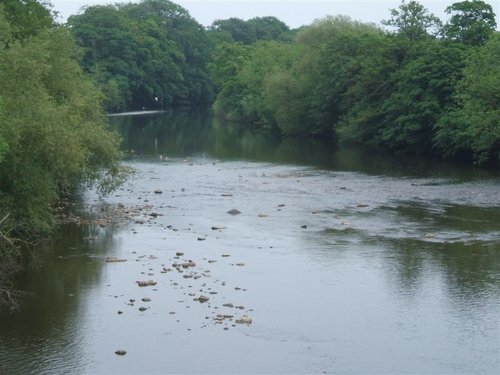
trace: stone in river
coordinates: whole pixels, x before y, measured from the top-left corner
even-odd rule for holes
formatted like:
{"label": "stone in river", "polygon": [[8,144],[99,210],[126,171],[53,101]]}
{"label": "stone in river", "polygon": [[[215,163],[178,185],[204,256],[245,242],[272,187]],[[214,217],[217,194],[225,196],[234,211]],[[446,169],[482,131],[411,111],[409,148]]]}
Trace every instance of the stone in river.
{"label": "stone in river", "polygon": [[124,259],[116,257],[107,257],[106,260],[106,262],[110,263],[119,262],[126,262],[127,260],[128,259]]}
{"label": "stone in river", "polygon": [[124,350],[119,349],[121,350],[116,350],[115,353],[117,355],[123,356],[127,354],[128,353]]}
{"label": "stone in river", "polygon": [[145,297],[141,299],[143,300],[141,301],[146,302],[151,302],[151,299],[149,297]]}
{"label": "stone in river", "polygon": [[153,192],[156,194],[162,194],[162,191],[159,189],[157,189]]}
{"label": "stone in river", "polygon": [[240,214],[242,214],[240,213],[242,212],[237,209],[232,209],[228,211],[227,212],[227,213],[234,216]]}
{"label": "stone in river", "polygon": [[146,280],[144,281],[136,281],[136,282],[140,287],[153,286],[157,284],[158,283],[152,280]]}
{"label": "stone in river", "polygon": [[248,325],[252,323],[252,319],[249,316],[245,315],[235,321],[235,322],[239,324],[248,324]]}
{"label": "stone in river", "polygon": [[176,252],[176,256],[180,256],[179,257],[184,255],[184,253],[182,252]]}
{"label": "stone in river", "polygon": [[138,310],[142,312],[146,311],[148,309],[145,307],[139,307],[139,309]]}
{"label": "stone in river", "polygon": [[197,302],[203,303],[207,302],[209,299],[210,298],[203,295],[201,295],[197,298],[193,299],[195,301],[199,301]]}

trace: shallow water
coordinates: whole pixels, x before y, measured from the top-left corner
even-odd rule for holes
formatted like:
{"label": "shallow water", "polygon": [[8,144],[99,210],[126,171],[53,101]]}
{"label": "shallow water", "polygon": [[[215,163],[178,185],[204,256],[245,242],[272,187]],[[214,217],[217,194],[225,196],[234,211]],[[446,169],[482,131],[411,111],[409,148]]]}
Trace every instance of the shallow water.
{"label": "shallow water", "polygon": [[[0,374],[199,373],[500,373],[500,181],[498,173],[461,168],[430,161],[398,160],[333,148],[322,142],[292,139],[282,141],[264,134],[246,132],[225,126],[204,115],[151,114],[146,116],[123,116],[112,119],[124,136],[124,148],[129,152],[125,162],[136,170],[130,180],[111,196],[101,200],[91,191],[84,192],[75,210],[85,216],[116,210],[119,203],[135,213],[132,220],[114,225],[67,225],[56,234],[53,245],[41,250],[41,264],[20,277],[19,287],[29,293],[22,311],[3,317],[0,323]],[[171,264],[191,260],[197,265],[178,272]],[[135,281],[154,279],[157,285],[141,288]],[[244,314],[253,318],[250,325],[234,323]],[[123,258],[127,262],[105,263],[108,255]],[[206,304],[192,300],[201,294],[211,298]],[[217,322],[217,313],[235,316]],[[124,357],[114,354],[119,348],[128,351]],[[242,214],[232,216],[226,212],[237,208]]]}

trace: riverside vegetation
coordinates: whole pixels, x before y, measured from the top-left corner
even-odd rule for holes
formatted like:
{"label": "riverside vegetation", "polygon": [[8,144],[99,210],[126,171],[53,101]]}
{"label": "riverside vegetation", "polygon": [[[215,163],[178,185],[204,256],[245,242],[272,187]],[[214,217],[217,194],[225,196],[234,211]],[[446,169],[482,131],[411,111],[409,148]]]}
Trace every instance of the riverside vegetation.
{"label": "riverside vegetation", "polygon": [[[444,24],[416,1],[402,2],[384,23],[388,30],[341,16],[324,18],[294,31],[275,17],[259,17],[246,21],[236,18],[216,21],[205,29],[181,6],[166,0],[145,0],[139,3],[87,7],[82,13],[69,18],[66,25],[59,25],[49,3],[35,0],[4,0],[0,5],[0,260],[4,277],[21,256],[12,238],[32,239],[49,232],[54,223],[54,204],[81,184],[97,185],[102,191],[112,189],[122,178],[118,137],[108,130],[105,112],[147,108],[167,109],[185,106],[212,106],[218,115],[247,127],[279,132],[283,135],[304,135],[333,138],[342,143],[350,143],[407,154],[422,154],[461,159],[479,164],[499,165],[500,157],[500,70],[497,63],[500,57],[500,38],[491,6],[480,0],[457,2],[445,9],[450,19]],[[5,283],[0,280],[0,298],[8,302],[11,298]]]}

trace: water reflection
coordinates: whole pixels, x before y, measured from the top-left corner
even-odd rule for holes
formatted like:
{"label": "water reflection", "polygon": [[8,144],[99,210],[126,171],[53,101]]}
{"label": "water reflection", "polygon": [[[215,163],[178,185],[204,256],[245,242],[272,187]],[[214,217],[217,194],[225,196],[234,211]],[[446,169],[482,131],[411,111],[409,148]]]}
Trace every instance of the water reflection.
{"label": "water reflection", "polygon": [[277,135],[250,129],[222,121],[216,117],[208,110],[195,110],[188,112],[173,112],[153,113],[137,116],[116,116],[110,118],[113,127],[119,131],[124,140],[122,148],[134,155],[163,155],[171,157],[195,157],[205,155],[214,159],[227,160],[243,160],[312,166],[340,171],[356,171],[370,174],[386,175],[406,177],[410,176],[425,177],[450,178],[458,182],[475,178],[481,179],[495,176],[499,178],[498,172],[467,167],[439,160],[416,157],[404,157],[371,152],[358,149],[338,147],[332,141],[300,137],[281,137]]}
{"label": "water reflection", "polygon": [[[70,370],[79,373],[85,366],[84,359],[79,356],[85,349],[82,339],[85,335],[82,325],[82,316],[88,303],[88,293],[95,287],[99,287],[102,282],[103,258],[113,247],[116,228],[103,229],[96,225],[82,225],[68,224],[55,234],[51,242],[36,249],[38,253],[34,258],[43,258],[38,262],[32,262],[18,278],[17,287],[25,293],[20,311],[2,315],[0,322],[0,374],[45,374],[64,373]],[[61,358],[71,364],[70,369],[61,362]],[[33,357],[33,361],[26,360]]]}

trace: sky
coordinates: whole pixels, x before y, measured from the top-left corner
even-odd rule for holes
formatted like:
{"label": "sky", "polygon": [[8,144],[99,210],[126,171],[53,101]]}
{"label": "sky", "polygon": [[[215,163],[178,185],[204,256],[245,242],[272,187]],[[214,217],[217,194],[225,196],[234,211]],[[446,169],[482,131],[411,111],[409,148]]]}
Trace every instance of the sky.
{"label": "sky", "polygon": [[[300,1],[282,0],[267,1],[263,0],[172,0],[177,4],[188,10],[191,16],[204,26],[209,26],[215,19],[226,19],[232,17],[236,17],[246,20],[254,17],[273,16],[286,23],[289,27],[294,28],[310,24],[316,19],[331,15],[346,15],[355,20],[366,22],[371,22],[379,24],[381,20],[389,18],[389,9],[396,8],[400,5],[400,0],[304,0]],[[84,5],[111,4],[122,1],[116,0],[51,0],[54,10],[60,13],[59,21],[64,23],[68,16],[79,13]],[[423,5],[432,13],[446,21],[448,16],[443,12],[445,8],[458,0],[420,0],[419,2]],[[497,25],[500,25],[500,0],[485,0],[492,6],[497,18]]]}

